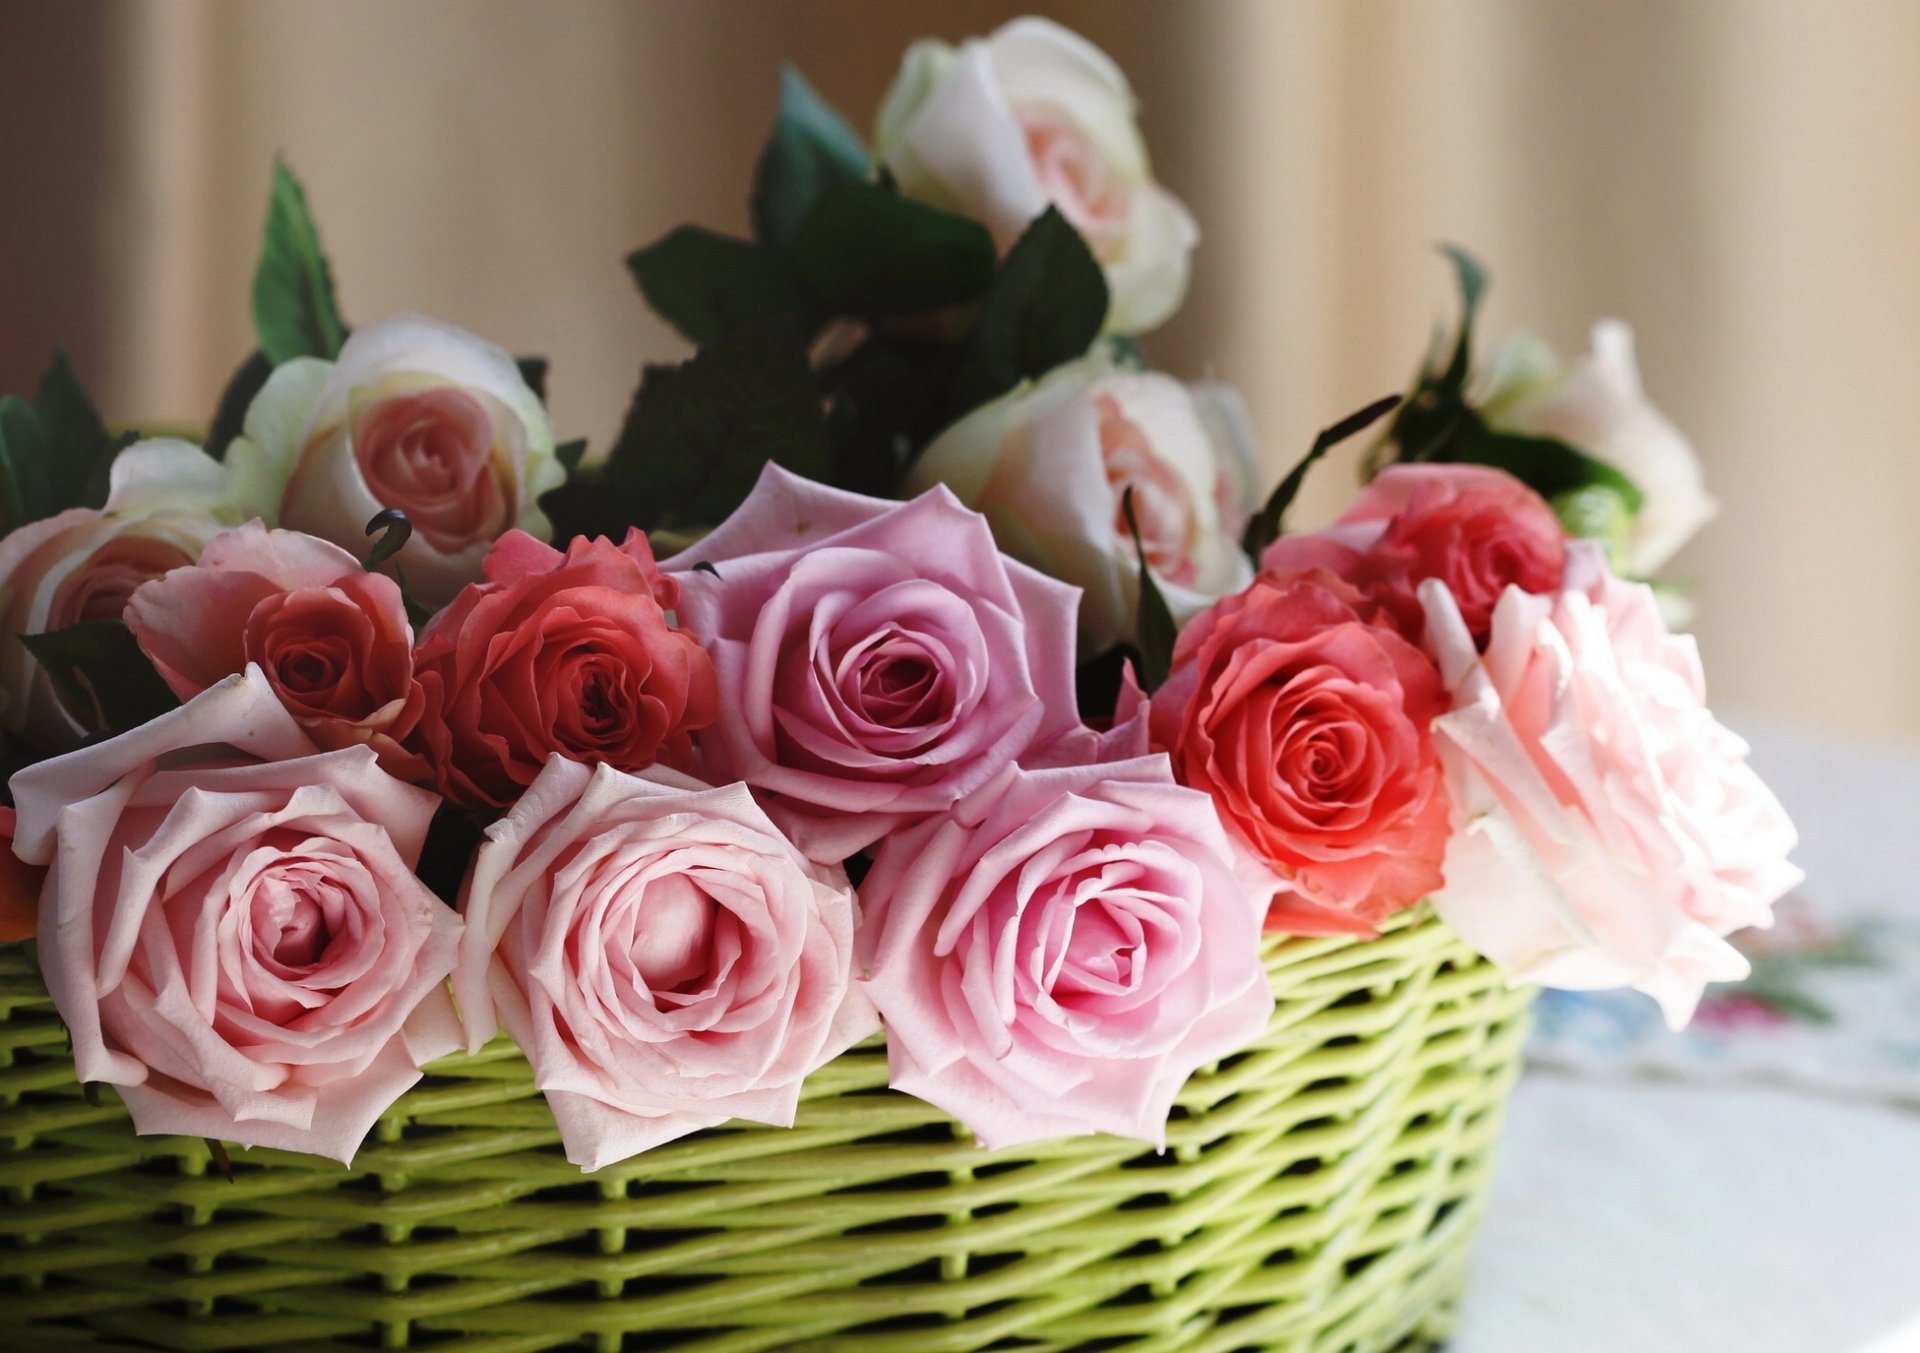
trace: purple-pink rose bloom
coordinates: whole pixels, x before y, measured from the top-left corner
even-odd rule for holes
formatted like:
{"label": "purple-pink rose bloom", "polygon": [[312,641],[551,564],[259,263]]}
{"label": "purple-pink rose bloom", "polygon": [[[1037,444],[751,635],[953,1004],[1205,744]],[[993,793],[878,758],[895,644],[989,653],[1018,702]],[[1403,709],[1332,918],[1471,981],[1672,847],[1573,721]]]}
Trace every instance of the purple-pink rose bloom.
{"label": "purple-pink rose bloom", "polygon": [[1164,1144],[1166,1119],[1178,1091],[1196,1069],[1246,1047],[1265,1027],[1275,1002],[1259,952],[1264,901],[1236,879],[1229,842],[1207,794],[1175,785],[1165,756],[1037,771],[1013,767],[947,814],[888,837],[860,889],[863,913],[856,943],[866,988],[887,1025],[891,1084],[956,1116],[989,1148],[1098,1131]]}
{"label": "purple-pink rose bloom", "polygon": [[939,486],[906,503],[877,500],[821,486],[769,465],[744,504],[714,532],[664,565],[681,583],[680,622],[707,643],[721,688],[719,719],[699,739],[706,779],[747,783],[785,833],[812,860],[836,864],[907,823],[945,811],[1010,765],[1079,730],[1073,675],[1078,592],[999,554],[986,521]]}

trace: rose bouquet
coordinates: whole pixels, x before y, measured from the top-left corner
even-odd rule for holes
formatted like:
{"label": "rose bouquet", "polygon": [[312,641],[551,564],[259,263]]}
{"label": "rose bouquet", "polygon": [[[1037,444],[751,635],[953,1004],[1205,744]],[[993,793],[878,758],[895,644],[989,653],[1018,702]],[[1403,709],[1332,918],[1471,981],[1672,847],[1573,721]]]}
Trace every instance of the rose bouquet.
{"label": "rose bouquet", "polygon": [[[1698,657],[1644,580],[1712,510],[1689,446],[1642,396],[1624,327],[1598,328],[1594,356],[1566,368],[1528,340],[1476,361],[1477,265],[1453,251],[1464,300],[1456,339],[1423,364],[1413,388],[1334,424],[1268,495],[1233,394],[1154,371],[1138,339],[1180,303],[1196,227],[1149,171],[1125,79],[1098,50],[1048,22],[1021,19],[983,40],[910,50],[870,148],[791,71],[753,189],[750,240],[684,226],[628,260],[645,298],[698,348],[683,364],[648,368],[614,444],[557,443],[541,396],[545,364],[415,315],[348,327],[300,186],[279,167],[252,302],[261,347],[238,370],[203,445],[110,433],[58,356],[35,399],[0,402],[0,708],[12,761],[7,934],[26,941],[71,1037],[76,1075],[117,1089],[137,1129],[349,1159],[433,1059],[505,1036],[524,1054],[572,1163],[591,1171],[728,1122],[792,1124],[808,1076],[883,1031],[892,1087],[949,1113],[987,1148],[1099,1132],[1161,1145],[1182,1085],[1263,1035],[1275,1006],[1262,935],[1369,937],[1423,903],[1515,984],[1639,987],[1684,1023],[1705,984],[1745,971],[1726,934],[1760,924],[1794,878],[1791,825],[1704,702]],[[1287,511],[1313,461],[1371,427],[1370,483],[1331,527],[1291,531]]]}

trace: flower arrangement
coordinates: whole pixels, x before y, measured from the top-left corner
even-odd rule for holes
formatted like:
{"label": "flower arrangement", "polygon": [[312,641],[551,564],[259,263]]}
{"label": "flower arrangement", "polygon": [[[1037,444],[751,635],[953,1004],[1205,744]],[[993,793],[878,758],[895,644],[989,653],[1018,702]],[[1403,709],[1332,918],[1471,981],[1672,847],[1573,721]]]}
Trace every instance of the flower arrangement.
{"label": "flower arrangement", "polygon": [[[791,70],[753,186],[750,240],[684,226],[628,259],[645,299],[698,348],[681,365],[648,367],[614,444],[557,443],[541,394],[546,364],[416,315],[348,326],[302,189],[277,167],[252,303],[260,345],[235,375],[203,444],[111,434],[58,355],[35,399],[0,401],[0,710],[12,762],[5,937],[32,944],[84,1081],[115,1086],[138,1129],[347,1159],[431,1059],[506,1033],[527,1056],[572,1160],[588,1171],[729,1120],[790,1124],[807,1075],[883,1030],[893,1087],[948,1111],[988,1147],[1098,1131],[1160,1144],[1179,1087],[1264,1031],[1275,1000],[1259,955],[1262,932],[1365,935],[1422,900],[1515,983],[1641,989],[1683,1024],[1705,985],[1746,971],[1727,934],[1760,924],[1793,881],[1791,825],[1705,704],[1698,659],[1644,580],[1712,510],[1690,448],[1642,395],[1625,328],[1601,325],[1592,358],[1566,368],[1529,340],[1475,361],[1479,267],[1456,250],[1463,316],[1411,388],[1333,425],[1269,495],[1254,494],[1251,443],[1232,393],[1152,370],[1139,340],[1180,304],[1197,229],[1151,173],[1124,76],[1087,42],[1033,18],[976,41],[913,47],[867,145]],[[1316,459],[1373,427],[1370,483],[1331,527],[1290,531],[1286,513]]]}

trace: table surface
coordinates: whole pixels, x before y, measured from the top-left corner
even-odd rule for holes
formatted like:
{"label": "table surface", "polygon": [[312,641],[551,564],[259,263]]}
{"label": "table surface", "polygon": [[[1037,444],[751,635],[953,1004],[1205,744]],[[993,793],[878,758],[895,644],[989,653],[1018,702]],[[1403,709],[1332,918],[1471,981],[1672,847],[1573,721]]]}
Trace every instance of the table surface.
{"label": "table surface", "polygon": [[[1920,1109],[1764,1084],[1595,1079],[1537,1067],[1524,1077],[1512,1104],[1490,1206],[1476,1249],[1474,1283],[1449,1353],[1910,1353],[1920,1349]],[[1797,820],[1809,896],[1883,914],[1920,915],[1920,749],[1878,747],[1729,719],[1753,742],[1755,763]]]}

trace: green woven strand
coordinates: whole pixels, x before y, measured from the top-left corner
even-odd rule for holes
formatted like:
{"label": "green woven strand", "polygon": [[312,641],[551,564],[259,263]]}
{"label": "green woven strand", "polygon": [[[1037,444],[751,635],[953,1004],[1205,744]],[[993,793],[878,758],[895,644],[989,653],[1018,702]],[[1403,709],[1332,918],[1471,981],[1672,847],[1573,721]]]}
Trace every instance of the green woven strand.
{"label": "green woven strand", "polygon": [[0,951],[0,1275],[8,1326],[38,1349],[152,1346],[183,1349],[446,1348],[492,1353],[574,1346],[744,1353],[791,1348],[878,1353],[964,1353],[1008,1339],[1063,1353],[1094,1340],[1140,1353],[1225,1353],[1250,1346],[1294,1353],[1403,1353],[1445,1336],[1484,1194],[1504,1100],[1517,1071],[1528,993],[1512,991],[1423,910],[1396,919],[1378,939],[1272,939],[1264,952],[1279,1005],[1259,1044],[1189,1082],[1161,1156],[1119,1139],[1090,1137],[987,1153],[938,1110],[886,1089],[885,1048],[875,1039],[812,1076],[793,1130],[740,1126],[696,1134],[586,1177],[567,1163],[525,1060],[507,1043],[438,1062],[373,1132],[351,1169],[278,1151],[236,1152],[233,1183],[209,1170],[203,1142],[133,1135],[116,1096],[85,1102],[46,993],[15,950]]}

